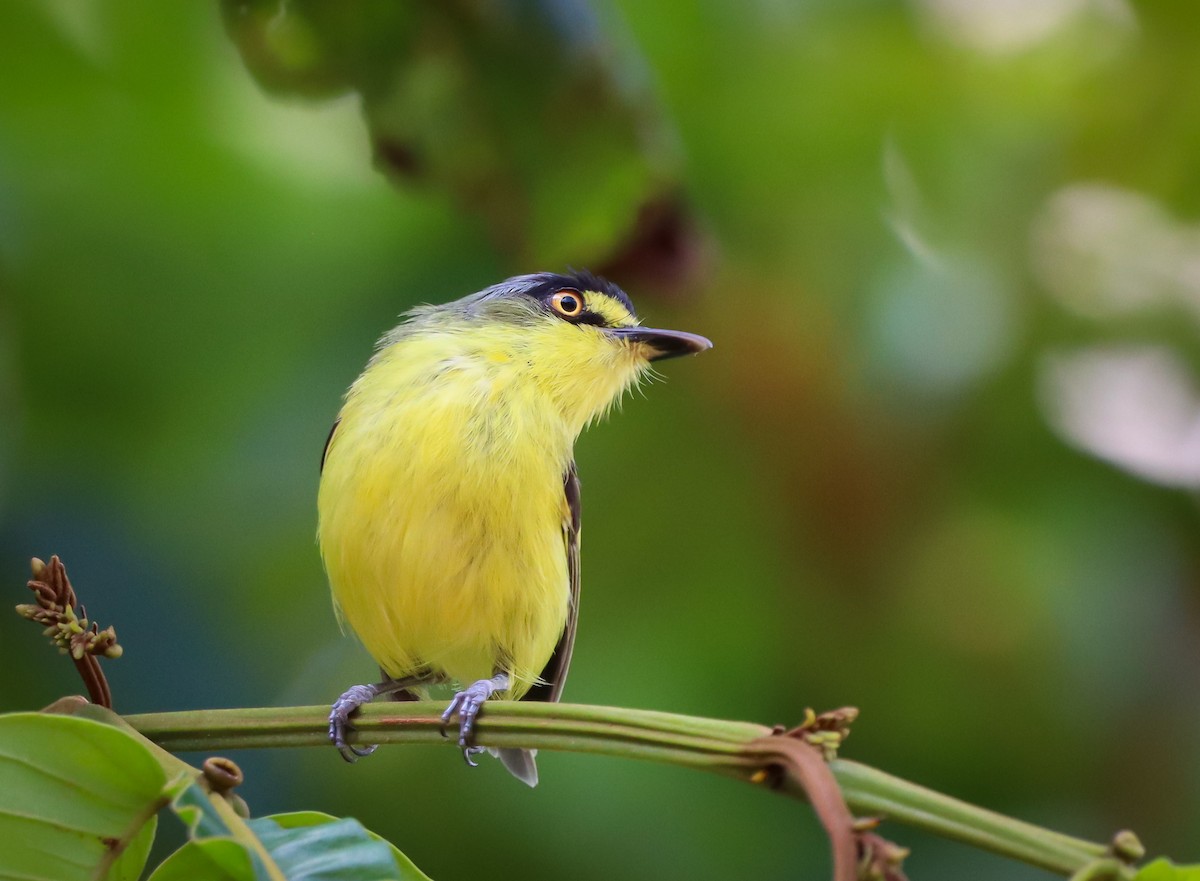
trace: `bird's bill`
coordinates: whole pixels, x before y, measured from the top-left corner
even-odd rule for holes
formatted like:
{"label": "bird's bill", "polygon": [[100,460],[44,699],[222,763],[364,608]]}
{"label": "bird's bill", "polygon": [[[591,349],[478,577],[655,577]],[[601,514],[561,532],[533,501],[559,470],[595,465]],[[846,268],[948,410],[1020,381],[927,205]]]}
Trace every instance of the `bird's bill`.
{"label": "bird's bill", "polygon": [[638,327],[626,327],[622,328],[609,328],[605,331],[612,336],[643,346],[647,360],[654,361],[699,353],[712,347],[711,341],[704,337],[695,334],[679,331]]}

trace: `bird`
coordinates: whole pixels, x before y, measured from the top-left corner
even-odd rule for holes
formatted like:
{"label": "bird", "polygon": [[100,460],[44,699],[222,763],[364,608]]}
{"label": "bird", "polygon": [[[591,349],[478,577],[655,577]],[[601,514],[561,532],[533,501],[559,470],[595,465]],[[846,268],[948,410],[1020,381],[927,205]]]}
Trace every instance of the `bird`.
{"label": "bird", "polygon": [[[617,285],[587,271],[518,275],[447,304],[417,306],[380,339],[365,369],[350,387],[323,450],[318,498],[318,542],[338,618],[379,665],[383,681],[351,687],[332,704],[328,736],[344,759],[352,762],[376,749],[347,742],[357,708],[380,696],[413,701],[441,683],[459,687],[442,717],[443,731],[458,717],[458,745],[468,765],[483,748],[474,743],[474,722],[488,699],[559,701],[570,665],[579,614],[581,501],[573,444],[586,426],[600,418],[632,387],[652,372],[652,363],[710,349],[711,341],[693,333],[642,327],[628,295]],[[534,750],[503,749],[494,751],[509,772],[532,787],[538,783]]]}

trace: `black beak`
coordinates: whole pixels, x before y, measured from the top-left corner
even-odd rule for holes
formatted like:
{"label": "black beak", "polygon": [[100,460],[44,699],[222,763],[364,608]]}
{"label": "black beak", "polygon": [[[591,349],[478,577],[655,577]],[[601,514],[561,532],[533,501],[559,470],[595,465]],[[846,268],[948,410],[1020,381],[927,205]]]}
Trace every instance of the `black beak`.
{"label": "black beak", "polygon": [[644,346],[647,350],[647,360],[654,361],[699,353],[713,347],[707,338],[686,332],[638,327],[623,327],[621,328],[607,328],[606,332],[611,335]]}

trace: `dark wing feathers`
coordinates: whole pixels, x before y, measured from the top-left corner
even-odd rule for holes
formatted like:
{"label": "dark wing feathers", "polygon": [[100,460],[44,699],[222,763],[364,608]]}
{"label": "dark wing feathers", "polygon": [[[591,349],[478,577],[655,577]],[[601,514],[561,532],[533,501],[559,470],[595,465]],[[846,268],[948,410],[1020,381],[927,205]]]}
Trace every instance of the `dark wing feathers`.
{"label": "dark wing feathers", "polygon": [[567,556],[569,579],[569,609],[567,623],[551,657],[540,675],[541,682],[531,689],[522,699],[555,702],[561,698],[573,650],[578,620],[578,606],[580,594],[580,540],[581,518],[580,486],[575,463],[571,462],[564,477],[564,490],[570,516],[569,521],[564,524],[564,537]]}
{"label": "dark wing feathers", "polygon": [[320,464],[320,470],[323,472],[324,465],[327,457],[336,431],[340,423],[340,416],[333,424],[328,435],[322,452]]}

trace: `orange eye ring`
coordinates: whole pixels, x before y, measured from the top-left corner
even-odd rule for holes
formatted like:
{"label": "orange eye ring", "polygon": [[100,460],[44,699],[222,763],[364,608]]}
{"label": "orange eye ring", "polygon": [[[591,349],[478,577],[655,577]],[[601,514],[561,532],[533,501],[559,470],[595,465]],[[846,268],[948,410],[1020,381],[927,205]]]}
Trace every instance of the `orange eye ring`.
{"label": "orange eye ring", "polygon": [[575,318],[581,315],[584,309],[584,298],[582,294],[569,290],[563,290],[554,294],[550,302],[553,309],[564,317]]}

